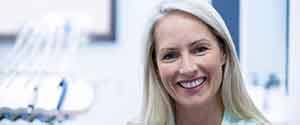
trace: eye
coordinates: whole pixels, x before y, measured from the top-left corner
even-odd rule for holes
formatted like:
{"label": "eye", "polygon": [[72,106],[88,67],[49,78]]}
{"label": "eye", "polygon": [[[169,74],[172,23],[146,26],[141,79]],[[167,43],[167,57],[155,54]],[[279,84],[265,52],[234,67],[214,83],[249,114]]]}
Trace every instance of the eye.
{"label": "eye", "polygon": [[207,49],[208,51],[208,48],[203,46],[199,46],[201,47],[196,47],[193,51],[194,54],[199,55],[204,55],[206,51]]}
{"label": "eye", "polygon": [[169,62],[174,61],[178,56],[179,55],[175,52],[168,52],[163,55],[161,60]]}

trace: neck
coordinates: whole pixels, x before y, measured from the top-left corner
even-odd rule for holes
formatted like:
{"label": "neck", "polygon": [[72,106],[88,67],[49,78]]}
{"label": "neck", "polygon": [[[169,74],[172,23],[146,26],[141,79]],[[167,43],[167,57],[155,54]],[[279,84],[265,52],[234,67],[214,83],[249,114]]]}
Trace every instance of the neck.
{"label": "neck", "polygon": [[224,108],[220,97],[217,97],[209,102],[200,106],[184,106],[177,104],[175,109],[176,113],[175,118],[176,116],[176,125],[221,125],[222,120],[223,116]]}

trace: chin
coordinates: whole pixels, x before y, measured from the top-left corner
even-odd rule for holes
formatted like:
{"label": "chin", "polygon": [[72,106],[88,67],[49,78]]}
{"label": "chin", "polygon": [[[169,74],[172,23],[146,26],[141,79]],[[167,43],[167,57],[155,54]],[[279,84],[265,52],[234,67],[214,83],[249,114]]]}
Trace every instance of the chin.
{"label": "chin", "polygon": [[178,99],[176,102],[177,105],[180,105],[186,107],[195,107],[204,106],[206,103],[207,102],[210,100],[204,97],[201,97],[197,96],[199,97],[189,98],[188,99],[183,97],[183,99]]}

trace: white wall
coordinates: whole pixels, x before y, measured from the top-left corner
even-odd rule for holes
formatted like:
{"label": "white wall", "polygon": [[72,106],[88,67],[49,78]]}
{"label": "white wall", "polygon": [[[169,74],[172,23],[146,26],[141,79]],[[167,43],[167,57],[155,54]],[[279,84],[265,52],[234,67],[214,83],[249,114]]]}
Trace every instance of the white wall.
{"label": "white wall", "polygon": [[3,18],[0,21],[0,31],[6,33],[15,33],[16,30],[29,20],[32,20],[32,18],[37,18],[37,16],[45,16],[50,13],[52,14],[59,11],[59,14],[67,14],[70,16],[74,16],[78,17],[76,21],[84,21],[83,24],[88,24],[84,26],[97,32],[108,33],[110,24],[109,13],[110,9],[109,2],[112,0],[28,0],[24,1],[14,0],[4,1],[0,6],[0,14]]}
{"label": "white wall", "polygon": [[285,58],[286,40],[285,42],[286,20],[286,1],[275,0],[263,0],[265,1],[257,0],[242,0],[240,8],[241,31],[240,36],[241,34],[241,59],[243,67],[249,72],[259,72],[263,74],[267,74],[271,72],[281,73],[285,71],[284,70]]}
{"label": "white wall", "polygon": [[300,61],[300,37],[299,35],[300,31],[299,27],[300,27],[299,21],[300,23],[300,13],[299,15],[300,10],[299,5],[300,7],[300,1],[298,0],[290,0],[290,42],[289,59],[290,63],[289,68],[289,83],[290,97],[289,116],[292,125],[298,125],[300,122],[299,116],[300,110],[299,106],[300,104],[300,83],[300,76],[299,78],[300,70],[300,65],[299,67]]}
{"label": "white wall", "polygon": [[[70,122],[73,125],[124,125],[126,121],[136,115],[140,107],[141,99],[141,91],[142,87],[141,80],[142,75],[141,68],[141,61],[142,53],[140,48],[143,42],[141,38],[151,8],[153,8],[160,0],[143,1],[139,0],[117,0],[117,40],[113,43],[94,43],[89,45],[81,50],[79,62],[77,62],[78,67],[81,71],[80,75],[84,78],[86,78],[94,83],[97,89],[97,92],[95,104],[90,112]],[[2,43],[0,46],[0,56],[7,54],[7,52],[12,45]]]}
{"label": "white wall", "polygon": [[[241,65],[247,79],[246,83],[247,83],[250,93],[258,107],[264,112],[268,119],[275,123],[279,123],[286,122],[287,116],[286,117],[287,112],[285,100],[287,100],[285,89],[285,82],[286,78],[285,74],[286,66],[286,37],[286,1],[278,0],[242,0],[240,6],[240,47]],[[278,88],[266,91],[262,86],[267,83],[268,78],[271,73],[275,73],[280,79],[280,87]],[[258,82],[261,86],[252,86],[248,83],[252,83],[255,76],[258,78]]]}

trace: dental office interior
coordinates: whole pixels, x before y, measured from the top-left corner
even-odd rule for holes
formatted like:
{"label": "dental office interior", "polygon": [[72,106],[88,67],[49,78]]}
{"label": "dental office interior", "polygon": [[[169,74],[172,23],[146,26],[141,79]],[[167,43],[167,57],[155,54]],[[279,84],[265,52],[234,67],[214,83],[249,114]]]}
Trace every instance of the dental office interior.
{"label": "dental office interior", "polygon": [[[138,114],[141,108],[143,73],[142,58],[143,33],[152,9],[164,0],[153,0],[149,1],[135,0],[27,0],[20,1],[16,0],[4,1],[0,4],[0,41],[0,69],[0,125],[97,125],[101,124],[112,125],[124,125]],[[300,7],[300,2],[295,0],[214,0],[211,2],[223,17],[232,34],[246,81],[245,83],[251,97],[259,108],[274,125],[299,125],[300,101],[300,83],[300,43],[300,23]]]}

